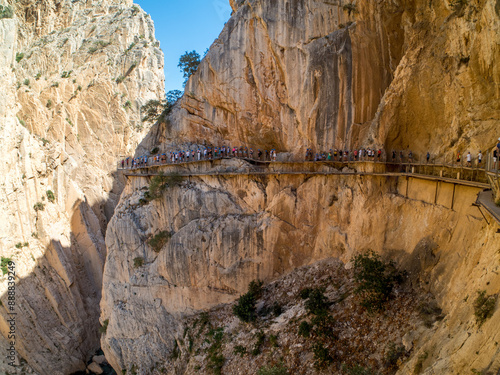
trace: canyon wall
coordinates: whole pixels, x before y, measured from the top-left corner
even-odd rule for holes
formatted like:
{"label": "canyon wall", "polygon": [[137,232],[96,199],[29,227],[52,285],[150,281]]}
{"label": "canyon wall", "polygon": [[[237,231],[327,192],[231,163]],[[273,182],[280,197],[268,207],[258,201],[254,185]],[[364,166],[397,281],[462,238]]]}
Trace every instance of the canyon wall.
{"label": "canyon wall", "polygon": [[[11,259],[16,263],[16,349],[35,371],[41,374],[66,374],[85,369],[86,361],[99,347],[99,322],[102,275],[106,253],[104,234],[124,185],[116,172],[116,162],[119,157],[132,153],[149,129],[142,127],[140,108],[148,99],[163,98],[164,88],[163,55],[155,38],[153,21],[131,1],[22,1],[2,2],[14,9],[14,18],[0,19],[0,140],[2,151],[0,201],[0,242],[2,260]],[[7,288],[6,275],[1,275],[0,331],[5,338],[8,332]],[[0,372],[14,372],[13,367],[1,367]]]}
{"label": "canyon wall", "polygon": [[[347,263],[355,253],[370,249],[399,262],[426,291],[435,295],[447,318],[415,336],[411,360],[401,366],[401,373],[411,373],[419,356],[426,352],[424,367],[427,373],[463,373],[475,370],[498,371],[496,334],[490,334],[498,322],[498,311],[480,330],[475,323],[470,302],[480,288],[498,294],[498,225],[490,219],[488,224],[473,205],[478,189],[457,187],[454,207],[448,203],[450,191],[446,184],[437,204],[428,197],[436,190],[435,185],[415,182],[407,198],[401,180],[379,177],[326,177],[301,175],[262,177],[192,177],[167,190],[159,200],[141,201],[151,179],[144,177],[130,177],[105,237],[108,250],[105,268],[101,320],[108,328],[101,340],[107,358],[117,371],[136,369],[151,374],[174,348],[174,338],[181,336],[183,316],[235,300],[254,278],[270,281],[302,265],[335,256]],[[467,2],[429,1],[277,1],[251,0],[231,2],[234,13],[187,84],[185,94],[168,118],[157,123],[141,145],[141,151],[157,145],[167,151],[190,144],[244,146],[292,153],[300,158],[308,146],[320,151],[337,147],[370,146],[413,151],[419,157],[430,151],[433,157],[448,157],[457,151],[492,149],[498,134],[499,72],[494,62],[499,58],[498,28],[500,22],[497,0],[471,0]],[[164,230],[173,236],[156,252],[147,242]],[[243,162],[231,161],[221,167],[236,171],[250,167]]]}
{"label": "canyon wall", "polygon": [[419,157],[432,150],[432,158],[450,158],[455,153],[469,150],[474,154],[491,150],[500,134],[494,134],[500,117],[498,85],[500,81],[500,73],[495,62],[500,57],[499,42],[499,7],[496,0],[471,0],[464,3],[446,1],[384,1],[378,2],[312,1],[245,1],[233,3],[234,14],[186,86],[185,95],[162,135],[162,143],[202,143],[208,140],[214,144],[229,142],[233,145],[301,152],[310,147],[320,150],[343,147],[371,146],[412,151]]}
{"label": "canyon wall", "polygon": [[[149,183],[148,177],[131,177],[108,229],[106,239],[109,254],[106,263],[101,319],[109,321],[107,332],[102,338],[104,351],[115,369],[129,371],[134,365],[145,374],[160,368],[166,354],[173,350],[174,337],[182,337],[182,322],[185,315],[232,301],[245,292],[249,282],[258,278],[267,282],[301,266],[330,257],[336,257],[348,263],[353,255],[371,248],[393,260],[410,273],[412,279],[437,298],[447,317],[431,329],[423,328],[418,336],[414,336],[415,360],[407,363],[404,371],[411,371],[418,356],[426,351],[430,356],[426,366],[437,373],[460,373],[471,368],[482,369],[492,366],[498,350],[492,332],[499,319],[498,312],[480,330],[476,329],[471,303],[478,289],[487,289],[489,294],[498,293],[500,284],[496,275],[499,265],[497,224],[487,224],[473,203],[479,188],[456,186],[453,210],[451,204],[453,185],[441,184],[436,203],[434,204],[435,183],[411,178],[406,199],[406,179],[361,176],[266,176],[254,178],[244,175],[232,177],[193,177],[166,191],[161,198],[144,205],[140,201]],[[148,241],[164,230],[173,235],[160,250],[155,251]],[[230,160],[224,167],[235,170],[246,167]],[[471,348],[482,348],[471,363]]]}

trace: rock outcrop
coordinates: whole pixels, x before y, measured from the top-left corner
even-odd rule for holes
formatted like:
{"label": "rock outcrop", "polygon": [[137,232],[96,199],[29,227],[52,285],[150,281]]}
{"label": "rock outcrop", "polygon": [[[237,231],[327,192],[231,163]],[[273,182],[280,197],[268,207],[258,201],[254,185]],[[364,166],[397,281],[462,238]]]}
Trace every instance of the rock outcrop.
{"label": "rock outcrop", "polygon": [[[151,374],[158,362],[174,349],[174,337],[181,337],[183,316],[234,300],[245,291],[249,281],[258,278],[269,281],[300,266],[333,256],[348,262],[355,253],[370,249],[396,260],[437,299],[447,317],[415,338],[404,340],[413,351],[410,360],[401,366],[401,373],[411,373],[421,354],[420,366],[429,373],[462,373],[477,370],[495,371],[497,350],[490,332],[498,322],[498,312],[480,329],[475,325],[471,300],[479,289],[498,294],[498,225],[484,221],[473,204],[478,189],[458,187],[451,206],[452,186],[442,185],[440,199],[434,200],[435,183],[413,181],[406,190],[405,181],[375,177],[328,177],[299,175],[260,177],[193,177],[166,191],[161,198],[146,204],[140,200],[150,181],[145,177],[130,178],[105,236],[108,253],[105,269],[101,321],[109,324],[101,343],[108,359],[117,371],[136,369]],[[500,21],[495,0],[447,1],[277,1],[249,0],[230,2],[235,12],[186,86],[185,94],[166,121],[158,123],[141,146],[143,150],[157,145],[168,151],[187,144],[225,144],[289,152],[300,157],[308,146],[320,150],[334,148],[373,145],[387,150],[411,148],[418,157],[428,150],[434,155],[444,157],[465,148],[486,150],[494,146],[499,115],[498,70],[494,62],[499,59],[498,28]],[[147,241],[164,231],[173,235],[157,253]],[[225,168],[242,171],[248,166],[232,160]]]}
{"label": "rock outcrop", "polygon": [[[40,374],[66,374],[85,369],[87,361],[99,347],[99,322],[102,275],[106,253],[104,234],[123,187],[123,182],[116,174],[116,159],[132,152],[148,130],[141,123],[140,107],[149,99],[163,98],[164,91],[163,55],[155,38],[153,21],[131,1],[25,1],[3,3],[14,8],[14,18],[0,19],[0,145],[2,152],[0,198],[0,242],[2,260],[11,259],[16,263],[16,351]],[[6,279],[3,274],[0,286],[0,331],[5,338],[8,333]],[[2,367],[1,371],[15,372],[11,367]]]}
{"label": "rock outcrop", "polygon": [[335,147],[374,145],[387,149],[411,149],[418,156],[432,150],[434,157],[450,158],[455,152],[490,150],[498,136],[494,134],[500,111],[498,89],[500,74],[494,62],[500,56],[498,6],[495,1],[473,0],[463,3],[459,1],[394,1],[371,2],[365,1],[252,1],[231,2],[235,12],[186,86],[186,94],[174,115],[163,140],[174,143],[180,140],[202,144],[207,139],[216,144],[226,141],[255,148],[275,148],[279,151],[303,151],[310,146],[324,151]]}

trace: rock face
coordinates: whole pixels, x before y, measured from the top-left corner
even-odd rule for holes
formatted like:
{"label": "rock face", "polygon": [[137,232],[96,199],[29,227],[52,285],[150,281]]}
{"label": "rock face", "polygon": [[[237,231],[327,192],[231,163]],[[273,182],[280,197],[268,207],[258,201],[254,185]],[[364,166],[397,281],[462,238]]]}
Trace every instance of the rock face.
{"label": "rock face", "polygon": [[[356,252],[371,249],[395,260],[437,298],[447,317],[413,341],[413,357],[402,366],[401,373],[411,373],[420,355],[427,351],[426,360],[420,364],[429,373],[463,373],[475,370],[496,371],[498,349],[489,333],[498,323],[498,312],[479,330],[474,322],[472,301],[479,288],[491,294],[499,293],[497,224],[487,224],[473,204],[478,189],[457,187],[455,205],[450,205],[453,186],[443,185],[435,203],[436,184],[414,180],[406,189],[405,181],[371,177],[309,177],[301,175],[264,177],[193,177],[166,191],[161,198],[143,206],[140,200],[150,180],[136,177],[130,178],[106,233],[107,257],[104,276],[101,321],[109,324],[101,340],[107,359],[117,371],[137,369],[148,374],[174,347],[174,337],[182,335],[182,316],[234,300],[245,291],[249,281],[258,278],[268,281],[302,265],[333,256],[347,262]],[[157,125],[140,147],[146,149],[155,145],[168,149],[187,144],[225,144],[290,151],[300,156],[308,146],[318,149],[371,144],[388,150],[411,148],[418,157],[428,150],[435,156],[445,156],[465,148],[484,150],[493,147],[499,114],[498,71],[500,19],[496,0],[471,0],[466,3],[442,1],[277,1],[251,0],[230,2],[235,12],[186,86],[186,93],[167,120]],[[173,235],[158,253],[147,242],[164,230]],[[243,169],[248,166],[232,160],[224,168]]]}
{"label": "rock face", "polygon": [[[162,97],[164,92],[163,55],[155,38],[153,21],[131,1],[26,1],[9,2],[15,13],[13,19],[0,19],[0,145],[2,152],[0,198],[0,243],[2,259],[12,259],[16,264],[17,283],[16,290],[16,348],[20,356],[26,359],[34,370],[41,374],[66,374],[85,369],[86,362],[99,346],[99,321],[102,275],[106,253],[104,234],[124,184],[115,174],[117,158],[132,152],[147,131],[141,124],[140,106],[149,99]],[[0,286],[0,332],[7,337],[7,280],[3,274]],[[1,367],[0,372],[14,373],[12,367]]]}
{"label": "rock face", "polygon": [[225,141],[256,148],[276,148],[280,151],[296,150],[301,152],[308,147],[326,150],[336,147],[349,147],[372,144],[387,150],[411,148],[418,156],[432,150],[433,156],[448,157],[457,151],[471,150],[474,155],[494,146],[496,125],[500,114],[498,88],[500,73],[494,63],[500,55],[498,6],[495,1],[469,1],[461,7],[460,2],[436,1],[385,1],[377,2],[361,1],[350,3],[343,1],[263,1],[232,2],[235,12],[186,87],[186,94],[171,121],[165,140],[175,142],[181,137],[190,142],[202,143],[207,139],[216,144]]}
{"label": "rock face", "polygon": [[[246,176],[192,178],[181,185],[169,189],[162,198],[142,207],[139,202],[148,183],[148,178],[132,178],[127,186],[108,229],[106,239],[108,254],[106,265],[101,319],[109,321],[107,332],[103,337],[103,349],[113,368],[130,370],[133,364],[148,374],[172,348],[174,336],[182,337],[182,330],[178,327],[184,315],[233,300],[245,291],[249,282],[257,278],[269,281],[298,267],[329,257],[337,257],[347,262],[358,251],[374,249],[398,261],[415,279],[424,281],[425,289],[437,295],[439,302],[451,317],[438,329],[441,348],[456,348],[457,342],[442,336],[441,332],[462,332],[464,323],[474,326],[470,303],[464,306],[463,300],[469,293],[472,299],[477,288],[488,288],[488,293],[497,292],[500,286],[494,272],[498,267],[497,240],[494,225],[488,226],[472,204],[478,189],[457,187],[454,211],[446,200],[451,194],[440,195],[438,206],[425,198],[436,190],[432,183],[413,180],[410,186],[408,199],[398,193],[407,191],[403,181],[388,183],[384,178],[330,176],[309,178],[299,175],[267,177],[253,179]],[[168,231],[174,234],[157,254],[147,241],[161,231]],[[439,363],[441,371],[455,370],[470,365],[460,360],[465,351]],[[490,345],[477,360],[477,367],[487,367],[496,349]],[[479,345],[489,340],[488,334],[477,332],[471,338]],[[498,324],[497,315],[488,324]],[[225,167],[237,169],[237,164]],[[424,350],[431,352],[429,343]]]}

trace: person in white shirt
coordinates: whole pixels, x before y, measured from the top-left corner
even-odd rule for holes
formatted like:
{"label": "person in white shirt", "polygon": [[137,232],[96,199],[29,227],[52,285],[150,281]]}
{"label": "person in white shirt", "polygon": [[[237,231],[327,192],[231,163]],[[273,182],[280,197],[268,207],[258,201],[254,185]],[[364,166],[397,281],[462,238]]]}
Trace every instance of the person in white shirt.
{"label": "person in white shirt", "polygon": [[469,167],[473,166],[472,165],[472,157],[469,151],[466,157],[467,165]]}

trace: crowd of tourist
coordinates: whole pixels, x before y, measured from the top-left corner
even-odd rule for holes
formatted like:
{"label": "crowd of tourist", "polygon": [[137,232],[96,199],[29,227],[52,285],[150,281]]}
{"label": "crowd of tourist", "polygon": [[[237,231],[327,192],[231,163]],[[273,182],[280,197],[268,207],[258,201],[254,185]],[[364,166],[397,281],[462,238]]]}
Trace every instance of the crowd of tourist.
{"label": "crowd of tourist", "polygon": [[126,158],[121,161],[122,168],[138,168],[155,165],[171,163],[169,164],[192,162],[225,158],[243,158],[261,161],[276,161],[277,153],[275,149],[270,150],[264,150],[258,149],[254,152],[253,148],[243,147],[235,147],[223,146],[221,147],[209,147],[176,151],[150,156],[143,156],[135,158]]}
{"label": "crowd of tourist", "polygon": [[[275,162],[277,159],[277,153],[275,149],[269,150],[254,149],[243,146],[239,147],[221,146],[223,147],[206,147],[193,149],[181,150],[149,156],[144,156],[133,158],[128,158],[121,160],[121,167],[131,169],[164,164],[170,164],[192,162],[225,158],[242,158],[260,161],[266,161]],[[415,163],[414,156],[411,150],[403,151],[392,150],[387,157],[382,149],[362,148],[355,148],[354,150],[340,149],[331,149],[328,151],[314,152],[312,148],[308,148],[305,153],[305,161],[334,161],[338,162],[361,161],[404,163]],[[464,158],[465,166],[470,167],[475,166],[479,168],[483,168],[483,155],[480,150],[474,157],[469,150]],[[493,168],[497,169],[497,161],[500,154],[500,137],[497,146],[493,151]],[[462,155],[458,151],[456,159],[457,164],[462,163]],[[431,155],[427,151],[425,159],[426,164],[431,162]]]}

